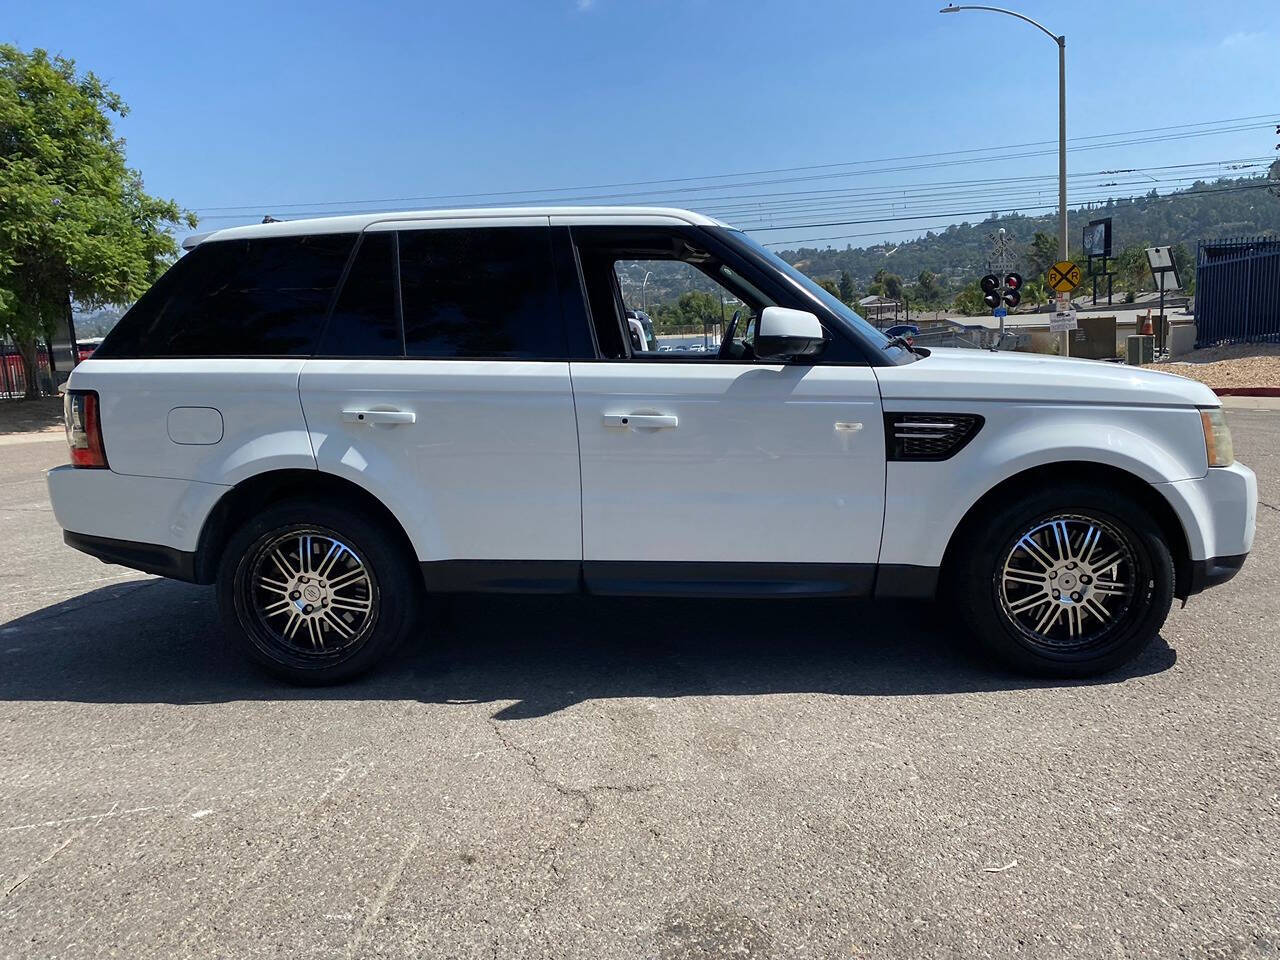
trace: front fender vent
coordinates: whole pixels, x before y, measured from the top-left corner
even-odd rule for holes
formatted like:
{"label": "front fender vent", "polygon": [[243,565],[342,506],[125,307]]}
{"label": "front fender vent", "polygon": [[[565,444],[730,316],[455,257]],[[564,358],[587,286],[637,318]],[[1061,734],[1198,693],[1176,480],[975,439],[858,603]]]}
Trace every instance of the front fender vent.
{"label": "front fender vent", "polygon": [[984,422],[983,416],[969,414],[886,413],[884,417],[887,459],[891,461],[943,461],[955,455],[977,434]]}

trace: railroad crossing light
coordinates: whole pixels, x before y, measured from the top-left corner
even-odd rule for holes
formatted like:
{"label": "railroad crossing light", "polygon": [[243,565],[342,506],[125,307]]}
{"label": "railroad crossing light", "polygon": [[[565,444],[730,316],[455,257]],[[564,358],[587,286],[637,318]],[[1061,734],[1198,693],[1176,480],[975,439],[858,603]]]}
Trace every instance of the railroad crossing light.
{"label": "railroad crossing light", "polygon": [[980,288],[984,295],[984,302],[986,306],[993,309],[998,307],[1002,304],[1001,285],[999,277],[993,274],[987,274],[980,280]]}
{"label": "railroad crossing light", "polygon": [[1004,280],[1005,290],[1003,300],[1005,304],[1010,308],[1016,308],[1020,302],[1020,291],[1023,281],[1020,275],[1016,273],[1007,274]]}

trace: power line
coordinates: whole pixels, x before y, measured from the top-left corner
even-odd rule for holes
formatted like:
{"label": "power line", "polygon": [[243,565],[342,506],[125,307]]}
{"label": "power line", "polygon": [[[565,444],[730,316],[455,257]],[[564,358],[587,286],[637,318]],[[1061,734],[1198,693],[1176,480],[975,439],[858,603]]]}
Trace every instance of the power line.
{"label": "power line", "polygon": [[[771,198],[824,199],[880,194],[887,195],[904,195],[911,192],[926,194],[938,192],[935,188],[986,186],[1015,183],[1051,182],[1056,189],[1057,173],[1051,174],[927,182],[911,184],[882,185],[800,191],[782,191],[703,199],[700,209],[728,210],[738,206],[755,206],[759,203],[790,202],[784,199],[776,201]],[[1269,165],[1272,157],[1257,157],[1228,159],[1168,165],[1070,173],[1069,180],[1132,174],[1186,170],[1202,170],[1204,175],[1256,168]],[[1170,178],[1163,179],[1153,178],[1156,182],[1173,182]]]}
{"label": "power line", "polygon": [[[510,198],[583,191],[680,184],[699,184],[673,188],[668,193],[685,194],[747,186],[802,182],[910,170],[917,170],[1047,155],[1056,151],[1044,150],[1011,154],[1004,151],[1043,146],[1057,141],[1036,141],[1020,144],[909,155],[872,160],[852,161],[747,172],[569,187],[558,187],[500,192],[346,200],[259,204],[196,208],[196,212],[216,213],[233,211],[290,210],[300,207],[336,206],[415,202],[449,202],[484,198]],[[1071,138],[1071,152],[1202,137],[1268,127],[1275,123],[1274,114],[1209,121]],[[821,175],[735,183],[697,183],[701,181],[855,167],[914,160],[961,156],[967,159],[893,167],[849,170]],[[658,191],[631,191],[623,193],[559,198],[554,201],[616,199],[653,194]],[[1132,139],[1100,143],[1088,142],[1126,136]],[[968,154],[1000,152],[995,156],[972,157]],[[1163,132],[1161,137],[1140,137],[1136,135]],[[206,219],[231,219],[211,216]],[[493,199],[487,205],[502,201]],[[1253,123],[1263,118],[1265,123]]]}
{"label": "power line", "polygon": [[[942,200],[951,195],[973,195],[966,191],[951,191],[944,189],[951,185],[992,185],[1056,180],[1056,175],[992,178],[889,186],[885,185],[811,191],[779,191],[770,193],[740,194],[698,199],[698,209],[709,214],[735,218],[743,212],[752,212],[773,204],[780,208],[802,202],[802,198],[839,200],[844,199],[893,200],[903,202],[912,199]],[[1204,171],[1204,176],[1223,172],[1224,168],[1234,171],[1253,168],[1270,162],[1270,157],[1234,159],[1138,168],[1125,168],[1124,172],[1164,171],[1196,169]],[[1071,175],[1073,181],[1100,177],[1122,171],[1092,171]],[[316,211],[294,213],[295,217],[332,216],[335,211]],[[342,211],[346,214],[396,212],[399,208],[385,208],[380,210]],[[243,219],[241,214],[207,216],[204,220]],[[1156,182],[1170,183],[1202,178],[1167,178]],[[1102,184],[1078,184],[1077,189],[1093,187]]]}
{"label": "power line", "polygon": [[[773,202],[768,204],[737,203],[730,207],[714,207],[700,204],[699,209],[706,214],[733,221],[737,225],[770,222],[775,218],[810,212],[866,211],[885,210],[904,212],[927,205],[936,210],[937,205],[961,201],[968,202],[983,198],[995,203],[1043,197],[1055,188],[1048,184],[1021,184],[1005,190],[996,191],[989,188],[979,188],[907,196],[896,192],[870,196],[809,198]],[[1134,178],[1105,180],[1072,185],[1072,197],[1075,202],[1084,202],[1082,194],[1112,188],[1147,186],[1151,181]],[[1203,181],[1199,175],[1158,180],[1164,188],[1181,188]]]}
{"label": "power line", "polygon": [[[1245,190],[1267,189],[1275,183],[1263,181],[1240,186],[1187,191],[1154,198],[1145,196],[1109,197],[1104,200],[1116,203],[1143,201],[1150,203],[1166,202],[1211,194],[1237,192]],[[901,231],[877,231],[867,234],[851,234],[821,237],[797,238],[764,242],[768,246],[781,246],[880,235],[893,232],[912,232],[937,226],[949,226],[954,224],[954,220],[945,220],[932,224],[919,224]],[[773,229],[796,229],[869,224],[928,219],[931,215],[795,224]],[[1057,202],[1049,204],[1001,209],[989,209],[949,213],[950,217],[982,214],[1021,213],[1033,210],[1057,210]]]}

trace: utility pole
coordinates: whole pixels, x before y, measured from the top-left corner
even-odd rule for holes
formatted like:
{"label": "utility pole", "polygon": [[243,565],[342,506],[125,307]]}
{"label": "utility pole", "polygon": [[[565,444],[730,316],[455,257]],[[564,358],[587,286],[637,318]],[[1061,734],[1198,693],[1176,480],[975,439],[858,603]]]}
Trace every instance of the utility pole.
{"label": "utility pole", "polygon": [[[938,11],[942,13],[953,13],[965,10],[977,10],[1005,14],[1021,20],[1037,28],[1057,44],[1059,55],[1059,255],[1059,261],[1068,261],[1069,255],[1066,172],[1066,98],[1065,75],[1065,35],[1055,34],[1039,22],[1016,11],[986,5],[961,5],[951,4]],[[1069,356],[1069,333],[1063,332],[1061,344],[1061,355]]]}

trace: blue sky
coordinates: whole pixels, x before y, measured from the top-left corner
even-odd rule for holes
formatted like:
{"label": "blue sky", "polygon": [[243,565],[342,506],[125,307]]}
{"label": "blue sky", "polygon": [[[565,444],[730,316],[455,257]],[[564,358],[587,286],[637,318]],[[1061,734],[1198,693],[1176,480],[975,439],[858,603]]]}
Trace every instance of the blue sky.
{"label": "blue sky", "polygon": [[[558,0],[389,3],[68,3],[0,0],[0,38],[26,48],[41,46],[72,57],[107,80],[133,110],[118,126],[149,188],[201,213],[204,228],[310,212],[440,205],[406,198],[526,191],[834,164],[1042,141],[1056,138],[1056,48],[1048,38],[1011,18],[975,12],[940,17],[938,1]],[[1084,136],[1280,113],[1274,54],[1280,47],[1274,0],[1209,4],[1194,0],[1161,3],[1023,0],[1017,8],[1068,36],[1069,136]],[[808,181],[812,171],[771,176],[786,183],[680,194],[668,183],[653,196],[694,207],[730,204],[747,193],[906,187],[910,184],[1057,174],[1055,155],[1001,159],[970,154],[975,163],[867,175],[875,166],[839,168],[840,178]],[[931,220],[891,221],[893,203],[815,202],[773,214],[773,224],[883,218],[883,223],[837,228],[790,227],[757,235],[768,241],[838,235],[857,245],[951,219],[949,211],[995,206],[997,189],[977,184],[948,206],[916,202],[897,212],[937,212]],[[1071,154],[1072,172],[1275,156],[1274,130],[1258,129]],[[1019,200],[1028,206],[1055,201],[1054,184],[1047,178]],[[640,191],[633,188],[523,194],[528,200]],[[725,178],[726,185],[772,178]]]}

